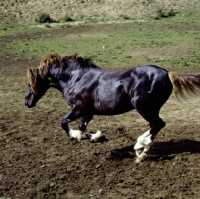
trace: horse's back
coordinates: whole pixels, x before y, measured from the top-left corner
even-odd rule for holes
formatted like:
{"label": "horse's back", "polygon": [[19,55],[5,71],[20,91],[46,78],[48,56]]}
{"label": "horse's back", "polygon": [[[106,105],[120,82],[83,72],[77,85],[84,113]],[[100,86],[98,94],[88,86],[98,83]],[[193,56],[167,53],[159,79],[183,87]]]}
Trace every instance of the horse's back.
{"label": "horse's back", "polygon": [[[141,87],[138,90],[139,93],[140,89],[145,91],[149,93],[153,93],[154,92],[159,91],[162,93],[167,93],[165,92],[167,91],[162,89],[167,89],[167,90],[172,91],[172,84],[170,80],[168,75],[168,71],[164,69],[157,66],[151,65],[144,65],[146,66],[141,66],[134,69],[132,75],[132,76],[134,80],[135,87]],[[171,92],[170,93],[171,95]]]}
{"label": "horse's back", "polygon": [[153,81],[153,79],[157,81],[161,81],[165,80],[166,82],[167,83],[169,79],[168,76],[168,71],[164,69],[154,65],[143,65],[145,66],[140,66],[132,69],[133,71],[133,78],[138,78],[138,80],[141,79],[141,80],[146,82],[147,81]]}
{"label": "horse's back", "polygon": [[[75,89],[73,85],[71,91],[76,94],[72,96],[69,101],[78,103],[79,102],[84,109],[92,112],[97,115],[111,115],[120,114],[131,110],[138,107],[138,106],[146,108],[147,107],[153,107],[155,110],[155,106],[160,107],[167,100],[171,93],[172,89],[172,85],[169,79],[167,71],[163,69],[156,66],[152,66],[142,66],[122,71],[116,72],[110,72],[103,70],[91,70],[84,74],[82,78],[78,81],[74,81],[75,83]],[[68,90],[69,93],[69,87]]]}
{"label": "horse's back", "polygon": [[147,66],[142,66],[130,69],[124,71],[114,72],[106,72],[99,77],[97,86],[95,90],[96,90],[94,97],[94,105],[96,109],[99,114],[118,114],[129,111],[137,107],[138,100],[143,103],[148,104],[152,106],[153,103],[163,104],[163,101],[171,95],[172,85],[168,77],[168,72],[160,67],[149,65],[145,65]]}

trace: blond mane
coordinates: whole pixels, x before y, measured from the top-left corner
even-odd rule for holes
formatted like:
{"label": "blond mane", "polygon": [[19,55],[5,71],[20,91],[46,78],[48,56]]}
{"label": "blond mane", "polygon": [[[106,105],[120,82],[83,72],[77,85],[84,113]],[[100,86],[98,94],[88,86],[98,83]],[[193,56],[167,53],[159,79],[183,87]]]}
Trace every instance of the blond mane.
{"label": "blond mane", "polygon": [[96,65],[91,62],[90,61],[89,59],[81,57],[78,53],[76,53],[72,55],[62,57],[57,53],[51,53],[47,55],[46,58],[42,59],[39,66],[36,68],[32,68],[27,70],[27,76],[31,86],[32,90],[35,94],[37,93],[37,89],[36,85],[38,73],[43,79],[47,78],[47,73],[53,64],[56,64],[60,69],[61,72],[63,68],[63,63],[68,62],[66,61],[79,62],[83,62],[88,63],[93,67],[97,67]]}
{"label": "blond mane", "polygon": [[42,59],[38,68],[40,73],[40,76],[43,78],[45,78],[47,73],[49,69],[49,67],[50,69],[52,65],[55,64],[60,68],[61,71],[62,69],[62,62],[63,58],[57,53],[51,53],[47,55],[46,58]]}
{"label": "blond mane", "polygon": [[47,55],[46,58],[42,59],[39,66],[36,68],[32,68],[27,70],[27,76],[30,83],[30,85],[34,94],[38,93],[37,92],[37,85],[36,87],[37,77],[39,73],[41,77],[41,78],[45,78],[49,69],[54,63],[57,64],[58,68],[59,66],[61,70],[62,68],[62,57],[56,53],[51,53]]}

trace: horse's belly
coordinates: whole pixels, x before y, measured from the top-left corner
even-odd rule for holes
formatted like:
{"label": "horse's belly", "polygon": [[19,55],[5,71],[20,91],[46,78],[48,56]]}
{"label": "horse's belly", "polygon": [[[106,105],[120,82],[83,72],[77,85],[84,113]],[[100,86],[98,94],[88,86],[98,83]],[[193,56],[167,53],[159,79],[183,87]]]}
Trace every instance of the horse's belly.
{"label": "horse's belly", "polygon": [[106,101],[102,101],[97,103],[95,103],[95,107],[96,113],[94,114],[105,115],[115,115],[124,113],[134,109],[133,105],[131,104],[131,100],[130,102],[122,103],[116,103],[115,101],[111,101],[107,100]]}
{"label": "horse's belly", "polygon": [[125,81],[109,81],[105,84],[102,85],[104,86],[99,86],[95,93],[94,98],[94,105],[96,110],[98,114],[106,115],[110,115],[121,114],[129,111],[133,109],[135,109],[134,108],[131,102],[131,98],[129,94],[129,89],[126,87],[131,87],[129,86],[131,85],[127,86]]}

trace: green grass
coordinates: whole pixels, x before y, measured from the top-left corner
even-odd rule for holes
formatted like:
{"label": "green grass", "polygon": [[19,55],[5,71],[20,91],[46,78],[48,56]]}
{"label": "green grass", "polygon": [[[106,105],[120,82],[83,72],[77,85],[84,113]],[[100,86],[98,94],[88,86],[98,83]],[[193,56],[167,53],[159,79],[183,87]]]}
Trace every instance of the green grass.
{"label": "green grass", "polygon": [[33,32],[37,32],[41,30],[41,28],[39,28],[36,26],[31,26],[27,24],[26,25],[22,24],[19,24],[17,20],[16,19],[11,17],[8,15],[1,13],[0,14],[0,37],[3,36],[12,36],[17,35],[31,31]]}
{"label": "green grass", "polygon": [[[185,18],[178,16],[179,17],[167,18],[160,20],[151,20],[144,22],[133,22],[104,25],[85,25],[86,28],[82,31],[81,27],[79,32],[76,27],[71,27],[68,34],[68,27],[57,27],[56,29],[48,26],[48,35],[45,31],[41,37],[31,37],[27,40],[20,39],[16,39],[11,43],[7,44],[17,52],[19,58],[22,56],[36,56],[41,58],[52,52],[57,52],[63,55],[68,55],[77,52],[81,53],[84,57],[89,57],[100,66],[107,65],[120,68],[148,64],[156,64],[160,66],[172,68],[177,67],[195,68],[199,69],[200,55],[199,51],[200,39],[200,24],[198,16],[189,16]],[[44,31],[40,29],[39,31]]]}

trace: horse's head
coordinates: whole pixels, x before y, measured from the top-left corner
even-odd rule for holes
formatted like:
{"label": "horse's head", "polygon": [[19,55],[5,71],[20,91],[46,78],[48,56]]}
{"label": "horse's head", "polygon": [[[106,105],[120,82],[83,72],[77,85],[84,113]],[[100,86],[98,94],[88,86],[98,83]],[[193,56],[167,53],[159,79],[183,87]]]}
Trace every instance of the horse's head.
{"label": "horse's head", "polygon": [[36,106],[37,101],[41,98],[50,87],[56,87],[60,88],[55,84],[56,83],[50,80],[53,79],[49,77],[53,76],[57,76],[57,74],[59,74],[62,67],[62,57],[56,53],[51,53],[47,55],[47,57],[41,60],[40,65],[36,68],[30,69],[27,71],[27,75],[29,80],[27,94],[26,92],[25,99],[25,105],[30,108]]}
{"label": "horse's head", "polygon": [[[36,68],[30,69],[27,71],[27,75],[29,80],[27,94],[26,92],[25,99],[25,105],[30,108],[36,106],[37,101],[41,98],[50,87],[52,87],[56,88],[60,90],[61,89],[61,85],[58,81],[62,79],[65,82],[72,77],[70,76],[72,75],[68,74],[68,71],[76,70],[81,68],[85,70],[92,67],[93,68],[97,68],[97,66],[92,63],[86,58],[79,56],[77,52],[73,55],[63,57],[59,55],[56,53],[51,53],[47,55],[47,57],[41,60],[40,65]],[[51,80],[48,79],[48,77],[51,77]],[[83,70],[82,72],[79,74],[83,74]]]}
{"label": "horse's head", "polygon": [[36,106],[37,101],[41,98],[50,87],[50,80],[49,82],[47,78],[47,80],[42,78],[41,76],[38,68],[34,69],[30,69],[27,71],[27,75],[29,80],[27,94],[26,92],[25,99],[25,105],[29,108]]}

